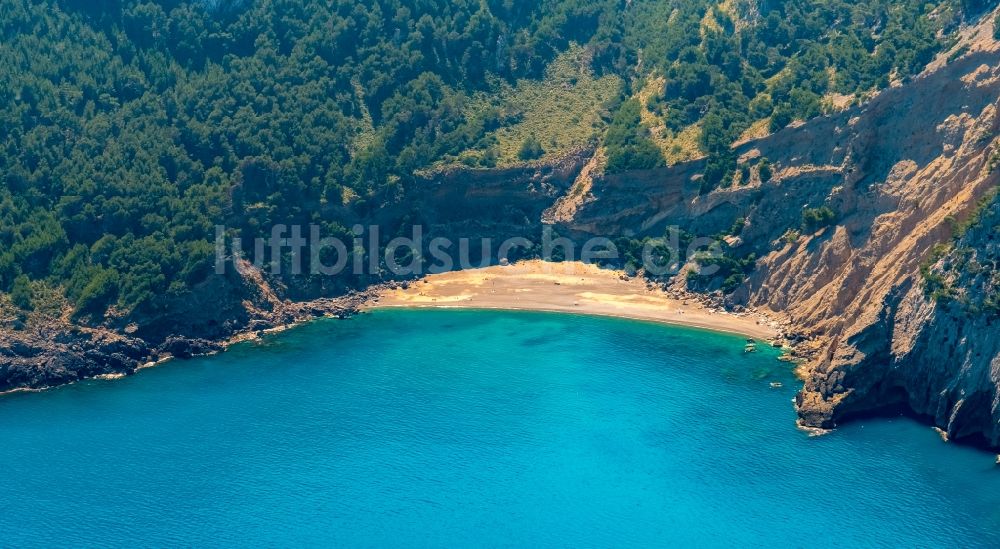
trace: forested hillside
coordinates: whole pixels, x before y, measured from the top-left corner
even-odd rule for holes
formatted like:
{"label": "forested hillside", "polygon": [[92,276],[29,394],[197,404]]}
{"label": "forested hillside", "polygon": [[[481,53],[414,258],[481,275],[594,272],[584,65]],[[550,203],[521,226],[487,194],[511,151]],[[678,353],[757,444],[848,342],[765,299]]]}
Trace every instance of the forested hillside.
{"label": "forested hillside", "polygon": [[[215,224],[223,223],[247,237],[266,233],[273,223],[318,223],[327,235],[346,235],[348,225],[400,200],[416,173],[453,164],[475,171],[508,162],[546,162],[579,142],[607,148],[607,171],[618,171],[662,165],[684,155],[708,156],[704,190],[730,183],[736,170],[732,142],[831,111],[911,77],[949,43],[949,32],[985,6],[973,1],[671,0],[377,0],[60,1],[0,0],[0,287],[22,311],[43,305],[70,308],[78,318],[100,319],[104,313],[155,312],[211,273]],[[558,136],[543,116],[553,99],[573,101],[579,118]]]}

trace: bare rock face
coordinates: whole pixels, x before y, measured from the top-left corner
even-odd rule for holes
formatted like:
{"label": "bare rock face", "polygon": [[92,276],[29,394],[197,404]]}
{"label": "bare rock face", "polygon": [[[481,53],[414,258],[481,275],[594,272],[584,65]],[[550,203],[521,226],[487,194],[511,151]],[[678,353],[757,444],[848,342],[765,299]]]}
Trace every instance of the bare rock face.
{"label": "bare rock face", "polygon": [[[867,104],[785,129],[773,135],[737,147],[743,159],[765,157],[773,163],[774,178],[699,195],[700,160],[662,169],[594,178],[591,199],[564,226],[579,233],[623,235],[661,234],[665,226],[676,225],[698,235],[716,234],[729,228],[739,216],[748,220],[739,240],[740,250],[760,257],[751,278],[730,297],[733,302],[770,310],[790,321],[797,331],[817,335],[814,357],[801,369],[806,381],[796,401],[802,425],[829,429],[845,418],[896,405],[926,417],[955,439],[973,436],[1000,447],[1000,335],[997,314],[984,311],[982,300],[1000,275],[996,251],[1000,222],[986,215],[942,259],[933,257],[935,246],[952,242],[956,229],[977,211],[977,204],[1000,183],[1000,45],[992,39],[991,22],[965,33],[964,54],[947,62],[948,53],[914,80],[881,93]],[[957,298],[935,299],[920,268],[935,258],[941,267],[962,261],[976,274],[953,273],[946,278]],[[802,235],[802,208],[825,205],[836,213],[835,224]]]}
{"label": "bare rock face", "polygon": [[[593,153],[591,149],[578,149],[570,152],[560,158],[513,167],[475,170],[455,168],[426,175],[416,180],[413,188],[406,189],[406,195],[396,208],[389,208],[375,221],[387,225],[413,210],[420,211],[420,221],[442,233],[466,230],[470,224],[485,226],[501,233],[510,229],[516,229],[516,236],[524,236],[525,229],[539,224],[543,211],[570,187]],[[487,236],[500,237],[499,233]]]}
{"label": "bare rock face", "polygon": [[[797,400],[801,421],[806,426],[830,428],[843,418],[899,404],[931,420],[955,439],[980,436],[993,446],[999,445],[996,406],[998,379],[989,373],[1000,349],[991,320],[983,313],[959,314],[931,298],[919,269],[936,245],[950,241],[956,225],[973,213],[977,202],[999,183],[993,162],[999,133],[997,56],[995,49],[977,52],[922,77],[910,85],[888,91],[854,119],[855,137],[849,144],[852,171],[830,197],[843,216],[837,226],[765,256],[747,291],[748,302],[780,309],[796,323],[824,333],[828,342],[823,353],[806,368],[806,383]],[[926,123],[924,133],[915,127]]]}
{"label": "bare rock face", "polygon": [[[1000,409],[998,395],[1000,384],[1000,200],[991,200],[965,235],[956,240],[951,251],[932,264],[925,265],[921,283],[901,285],[885,300],[879,321],[858,333],[844,348],[855,350],[828,367],[814,370],[799,398],[804,421],[819,426],[833,426],[839,418],[876,407],[900,403],[938,425],[952,441],[968,438],[993,447],[1000,447]],[[848,375],[847,388],[831,388],[830,381],[834,375]]]}

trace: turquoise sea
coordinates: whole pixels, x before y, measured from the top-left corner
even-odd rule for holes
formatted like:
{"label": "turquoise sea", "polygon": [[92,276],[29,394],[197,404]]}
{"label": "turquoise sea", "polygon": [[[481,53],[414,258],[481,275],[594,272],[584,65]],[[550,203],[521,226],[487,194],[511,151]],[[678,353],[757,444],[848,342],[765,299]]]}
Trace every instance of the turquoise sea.
{"label": "turquoise sea", "polygon": [[1000,473],[991,454],[942,442],[930,428],[905,419],[863,421],[818,438],[796,430],[791,402],[798,383],[772,350],[745,356],[741,337],[623,320],[543,313],[395,310],[315,323],[213,357],[173,362],[118,381],[91,381],[44,392],[0,397],[0,546],[416,546],[627,547],[767,545],[808,546],[1000,547]]}

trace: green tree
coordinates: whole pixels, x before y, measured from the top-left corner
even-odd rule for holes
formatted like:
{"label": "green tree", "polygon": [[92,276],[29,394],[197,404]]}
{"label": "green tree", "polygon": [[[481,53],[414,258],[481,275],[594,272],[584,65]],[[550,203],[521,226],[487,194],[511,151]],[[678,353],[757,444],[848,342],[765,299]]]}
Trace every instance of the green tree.
{"label": "green tree", "polygon": [[518,158],[525,161],[541,158],[545,152],[539,140],[535,136],[534,134],[530,134],[523,142],[518,152]]}
{"label": "green tree", "polygon": [[773,176],[773,169],[770,160],[766,158],[762,158],[759,163],[758,171],[759,177],[762,183],[768,182]]}
{"label": "green tree", "polygon": [[15,279],[13,285],[11,292],[11,299],[15,306],[23,310],[32,310],[33,306],[33,293],[30,280],[27,276],[22,274]]}
{"label": "green tree", "polygon": [[808,208],[803,211],[802,216],[802,229],[808,232],[813,232],[819,229],[833,224],[837,217],[835,212],[829,207],[825,205],[817,208]]}
{"label": "green tree", "polygon": [[647,128],[642,124],[640,111],[641,107],[638,101],[633,99],[623,102],[613,119],[606,134],[604,142],[607,154],[606,173],[614,173],[634,169],[648,169],[666,165],[661,151],[651,139]]}

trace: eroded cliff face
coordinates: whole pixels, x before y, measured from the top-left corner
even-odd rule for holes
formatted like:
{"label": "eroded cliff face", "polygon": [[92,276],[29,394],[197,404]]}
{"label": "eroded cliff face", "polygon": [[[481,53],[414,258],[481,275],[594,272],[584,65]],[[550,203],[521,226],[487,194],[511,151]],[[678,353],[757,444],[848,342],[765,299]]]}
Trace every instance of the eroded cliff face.
{"label": "eroded cliff face", "polygon": [[[815,394],[827,401],[840,400],[839,406],[827,413],[825,406],[801,407],[806,414],[819,412],[816,417],[803,416],[819,425],[879,405],[904,404],[917,413],[930,419],[954,439],[971,438],[995,447],[1000,446],[1000,407],[997,390],[1000,385],[1000,200],[990,200],[973,225],[939,260],[925,264],[919,283],[906,282],[893,289],[886,298],[878,321],[860,332],[847,342],[865,353],[855,362],[833,363],[824,372],[816,371],[810,378],[803,395]],[[843,389],[827,386],[834,375],[842,378]]]}
{"label": "eroded cliff face", "polygon": [[[760,258],[750,279],[731,296],[732,301],[770,310],[786,318],[797,331],[812,335],[813,358],[800,370],[807,381],[797,400],[801,421],[805,426],[829,428],[845,417],[898,403],[928,417],[955,437],[981,435],[994,446],[1000,446],[1000,415],[998,409],[1000,346],[995,318],[973,311],[958,317],[952,309],[929,297],[919,269],[936,244],[951,241],[955,226],[972,214],[978,201],[997,185],[996,160],[1000,144],[1000,46],[992,38],[992,17],[968,31],[953,51],[965,53],[948,61],[948,53],[913,81],[891,88],[864,105],[795,126],[737,148],[744,161],[766,156],[773,164],[775,176],[765,183],[754,177],[750,184],[699,195],[701,162],[695,161],[665,169],[595,178],[587,201],[564,226],[572,231],[595,234],[661,234],[665,225],[677,225],[693,233],[707,236],[727,230],[737,218],[746,217],[738,252],[756,252]],[[836,222],[811,234],[800,234],[803,207],[827,206],[836,213]],[[969,232],[982,237],[966,246],[989,253],[982,245],[996,238],[991,228]],[[997,269],[988,261],[982,269]]]}
{"label": "eroded cliff face", "polygon": [[387,225],[396,222],[410,211],[409,221],[423,223],[432,234],[445,237],[491,238],[498,241],[514,236],[531,237],[533,232],[540,230],[543,212],[568,190],[593,153],[592,149],[578,149],[554,160],[517,167],[479,170],[454,169],[433,173],[417,179],[396,206],[381,213],[375,221]]}

